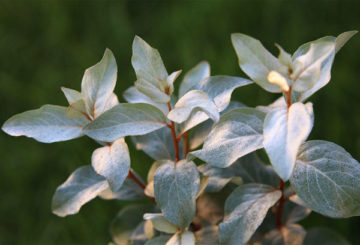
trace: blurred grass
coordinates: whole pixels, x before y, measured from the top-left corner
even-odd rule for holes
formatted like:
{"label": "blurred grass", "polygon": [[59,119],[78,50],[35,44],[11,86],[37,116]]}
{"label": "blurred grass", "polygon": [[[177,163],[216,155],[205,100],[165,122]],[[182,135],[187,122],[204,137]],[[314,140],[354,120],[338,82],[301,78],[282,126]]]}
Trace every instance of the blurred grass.
{"label": "blurred grass", "polygon": [[[59,86],[79,89],[82,76],[85,69],[99,61],[106,47],[110,48],[116,56],[119,70],[116,92],[119,96],[136,79],[130,64],[133,35],[139,35],[159,50],[169,72],[179,69],[186,71],[202,60],[208,60],[212,67],[212,74],[243,75],[238,68],[237,60],[230,41],[230,33],[242,32],[260,39],[269,50],[276,54],[275,41],[291,53],[302,43],[327,35],[336,35],[344,31],[360,28],[360,2],[339,0],[305,1],[261,1],[257,0],[231,1],[200,0],[196,1],[134,1],[36,0],[30,1],[0,0],[0,123],[14,114],[39,107],[45,103],[67,105]],[[49,145],[39,143],[23,137],[15,138],[0,132],[0,185],[1,190],[0,213],[0,244],[104,244],[111,239],[108,230],[111,219],[125,202],[95,200],[84,206],[78,215],[62,218],[57,217],[50,212],[51,197],[57,186],[62,183],[76,167],[90,163],[91,152],[98,146],[87,138]],[[345,147],[356,159],[360,160],[360,103],[358,74],[360,76],[360,37],[356,36],[338,53],[334,64],[331,83],[309,99],[314,103],[315,126],[310,138],[329,140]],[[334,228],[354,244],[360,244],[360,238],[357,233],[360,222],[359,218],[343,219],[330,219],[314,214],[303,222],[306,227],[323,226]],[[265,93],[258,86],[253,85],[235,92],[234,98],[251,106],[270,103],[277,96]],[[144,175],[152,162],[147,156],[131,147],[132,167]]]}

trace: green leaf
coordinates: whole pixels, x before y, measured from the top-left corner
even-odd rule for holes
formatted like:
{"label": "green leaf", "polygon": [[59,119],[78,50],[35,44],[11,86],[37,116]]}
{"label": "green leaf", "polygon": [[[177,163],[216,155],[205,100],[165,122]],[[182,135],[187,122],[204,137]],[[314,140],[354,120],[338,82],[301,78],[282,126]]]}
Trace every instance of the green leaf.
{"label": "green leaf", "polygon": [[[291,224],[281,228],[280,230],[276,229],[266,234],[264,240],[262,244],[265,245],[303,245],[304,237],[305,239],[306,232],[302,226],[295,224]],[[325,244],[323,243],[318,243],[321,244]]]}
{"label": "green leaf", "polygon": [[24,136],[33,138],[39,142],[50,143],[69,140],[72,139],[77,138],[83,135],[82,127],[90,122],[83,117],[74,118],[74,119],[66,117],[66,107],[51,105],[45,105],[38,109],[27,111],[13,116],[4,123],[2,130],[8,134],[14,136]]}
{"label": "green leaf", "polygon": [[[110,187],[109,187],[100,193],[99,195],[102,199],[109,200],[114,200],[112,199],[121,200],[138,200],[143,199],[145,198],[144,191],[133,179],[126,178],[119,190],[115,192],[112,191]],[[133,172],[137,177],[137,178],[141,180],[141,177],[139,176],[133,171]]]}
{"label": "green leaf", "polygon": [[153,85],[159,88],[159,79],[165,81],[167,80],[168,74],[162,60],[158,50],[153,48],[141,38],[137,36],[135,36],[132,47],[133,51],[131,62],[136,74],[138,79],[142,79],[147,81]]}
{"label": "green leaf", "polygon": [[276,172],[285,182],[289,179],[292,173],[295,164],[296,156],[299,147],[306,139],[311,131],[313,125],[312,110],[312,103],[305,105],[301,103],[295,103],[290,106],[290,108],[286,108],[281,107],[273,110],[269,113],[267,115],[264,122],[264,147]]}
{"label": "green leaf", "polygon": [[73,214],[77,213],[83,205],[91,200],[108,187],[108,184],[105,178],[101,176],[96,174],[96,173],[91,166],[84,166],[79,168],[74,172],[70,176],[62,185],[58,187],[53,197],[52,203],[52,207],[53,213],[57,215],[62,217]]}
{"label": "green leaf", "polygon": [[281,196],[281,192],[270,186],[259,184],[246,184],[235,189],[227,199],[225,205],[225,215],[224,222],[221,223],[219,227],[220,244],[237,245],[245,244],[260,225],[264,219],[267,213],[269,208],[273,206],[278,201]]}
{"label": "green leaf", "polygon": [[[212,76],[206,79],[203,79],[199,85],[198,89],[206,93],[214,102],[218,111],[221,112],[227,108],[230,103],[231,95],[236,88],[244,86],[252,83],[250,80],[238,77],[228,76]],[[185,122],[181,134],[182,134],[192,128],[208,119],[209,117],[207,114],[201,111],[199,111],[192,114],[189,119]]]}
{"label": "green leaf", "polygon": [[236,33],[231,35],[232,43],[237,55],[240,67],[253,81],[266,90],[273,93],[278,93],[282,91],[279,86],[272,84],[268,82],[267,77],[270,71],[274,70],[279,72],[281,65],[278,59],[265,49],[261,42],[249,36],[240,33]]}
{"label": "green leaf", "polygon": [[210,66],[208,62],[206,61],[202,61],[185,74],[184,78],[181,83],[180,85],[179,92],[179,99],[189,91],[195,88],[197,88],[202,80],[210,76]]}
{"label": "green leaf", "polygon": [[148,213],[144,214],[144,220],[150,220],[152,223],[155,229],[161,232],[169,233],[172,234],[177,232],[178,230],[178,229],[175,225],[171,223],[160,213],[155,214],[153,213]]}
{"label": "green leaf", "polygon": [[307,232],[303,245],[317,245],[321,244],[332,245],[350,245],[350,243],[335,231],[327,228],[312,228]]}
{"label": "green leaf", "polygon": [[196,111],[201,111],[207,114],[213,121],[217,122],[220,116],[216,106],[213,101],[209,98],[207,94],[202,91],[198,90],[191,90],[178,100],[178,101],[175,105],[175,107],[171,110],[167,116],[169,119],[177,123],[181,123],[185,121],[190,115],[192,113]]}
{"label": "green leaf", "polygon": [[110,50],[106,49],[103,57],[100,62],[86,70],[83,77],[81,87],[81,92],[84,97],[86,101],[87,109],[88,114],[93,118],[95,118],[103,112],[105,107],[108,100],[111,96],[115,87],[116,83],[117,75],[117,67],[116,62],[114,56]]}
{"label": "green leaf", "polygon": [[237,108],[223,115],[218,123],[213,128],[205,142],[202,150],[194,151],[191,154],[212,165],[218,167],[228,167],[239,158],[247,154],[263,147],[262,143],[263,139],[262,131],[263,129],[263,121],[265,117],[264,113],[258,110],[250,108]]}
{"label": "green leaf", "polygon": [[128,146],[125,142],[124,138],[120,138],[112,143],[110,146],[105,146],[97,149],[93,152],[92,157],[92,165],[95,171],[99,174],[105,177],[109,183],[109,185],[114,192],[118,191],[122,185],[126,178],[130,169],[130,158]]}
{"label": "green leaf", "polygon": [[321,75],[323,64],[329,57],[332,57],[335,52],[335,40],[332,41],[314,42],[309,45],[307,52],[297,57],[293,62],[295,66],[293,73],[291,74],[293,81],[293,89],[296,91],[302,92],[306,91],[310,89],[318,82]]}
{"label": "green leaf", "polygon": [[182,233],[177,233],[171,237],[169,241],[165,244],[168,245],[195,245],[195,237],[193,233],[189,231],[186,231]]}
{"label": "green leaf", "polygon": [[[132,137],[134,144],[138,150],[142,150],[148,155],[155,160],[175,160],[175,153],[174,146],[170,129],[166,127],[167,128],[162,128],[147,134],[139,136]],[[182,141],[179,144],[179,153],[182,157],[183,153],[183,146]]]}
{"label": "green leaf", "polygon": [[93,121],[84,128],[84,133],[92,138],[102,141],[110,142],[125,136],[143,135],[166,126],[166,119],[163,113],[157,108],[151,105],[142,103],[132,104],[123,103],[118,105],[107,111]]}
{"label": "green leaf", "polygon": [[124,99],[129,103],[143,103],[150,104],[156,107],[162,111],[165,115],[167,115],[169,111],[168,106],[165,104],[156,103],[149,97],[143,93],[139,91],[136,87],[132,86],[125,90],[125,92],[123,94]]}
{"label": "green leaf", "polygon": [[337,218],[343,218],[360,215],[360,164],[348,153],[341,147],[330,142],[316,140],[307,142],[302,145],[298,154],[293,174],[290,180],[292,186],[297,194],[306,204],[311,209],[324,215]]}
{"label": "green leaf", "polygon": [[155,171],[154,182],[155,198],[157,203],[166,219],[180,228],[183,229],[189,226],[195,215],[196,204],[195,201],[200,188],[200,177],[196,165],[192,162],[188,162],[185,160],[181,160],[175,164],[170,162],[162,165]]}

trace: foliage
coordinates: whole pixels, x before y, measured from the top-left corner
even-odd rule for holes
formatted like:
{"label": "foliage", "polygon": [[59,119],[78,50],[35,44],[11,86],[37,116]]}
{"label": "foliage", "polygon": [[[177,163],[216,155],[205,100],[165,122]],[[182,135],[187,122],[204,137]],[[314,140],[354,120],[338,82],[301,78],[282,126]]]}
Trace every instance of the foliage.
{"label": "foliage", "polygon": [[[120,103],[114,92],[117,76],[117,65],[112,52],[106,48],[103,58],[99,62],[85,71],[81,85],[81,92],[66,88],[61,88],[70,106],[66,107],[49,105],[13,116],[4,123],[2,130],[13,136],[23,135],[45,143],[64,141],[87,135],[102,146],[93,152],[90,165],[80,167],[56,190],[52,205],[54,214],[65,216],[77,213],[84,204],[97,197],[105,199],[132,200],[147,198],[153,202],[148,206],[129,205],[118,214],[112,225],[113,242],[117,244],[164,244],[168,245],[215,244],[314,244],[323,234],[316,229],[307,233],[304,228],[295,223],[305,218],[311,210],[330,217],[343,218],[360,215],[360,164],[341,147],[333,143],[319,140],[306,141],[313,127],[314,117],[312,103],[305,101],[313,94],[328,83],[335,54],[356,32],[351,30],[336,37],[326,37],[304,44],[291,56],[278,45],[280,53],[277,58],[264,48],[260,41],[243,34],[233,34],[231,38],[241,68],[252,80],[224,75],[211,76],[208,62],[203,61],[185,74],[177,97],[174,85],[182,70],[168,73],[158,51],[136,35],[133,44],[133,55],[131,60],[137,79],[134,86],[125,91],[124,97],[129,103]],[[231,95],[234,89],[255,83],[269,92],[283,95],[271,105],[251,108],[231,100]],[[137,147],[155,160],[145,183],[131,167],[129,149],[124,139],[129,135]],[[270,165],[264,164],[257,154],[263,148],[269,159]],[[137,222],[127,226],[122,223],[129,217],[136,217]],[[334,234],[334,239],[347,244],[340,236]],[[231,191],[224,204],[223,197]]]}

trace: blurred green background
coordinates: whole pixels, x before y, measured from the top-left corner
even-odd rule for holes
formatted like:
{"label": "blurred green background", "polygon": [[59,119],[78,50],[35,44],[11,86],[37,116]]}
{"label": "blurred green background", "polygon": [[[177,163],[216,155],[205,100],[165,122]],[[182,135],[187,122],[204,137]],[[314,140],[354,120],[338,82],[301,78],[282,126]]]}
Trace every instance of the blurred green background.
{"label": "blurred green background", "polygon": [[[327,35],[336,35],[347,30],[360,29],[360,1],[324,1],[282,1],[278,0],[266,1],[217,1],[213,0],[183,1],[122,1],[36,0],[30,1],[0,0],[0,123],[15,114],[47,104],[67,105],[59,86],[79,89],[84,70],[100,60],[106,47],[110,48],[116,56],[119,70],[116,91],[120,98],[123,91],[133,83],[135,76],[131,66],[131,46],[134,35],[139,35],[159,50],[169,72],[181,69],[187,71],[201,60],[208,60],[212,67],[212,74],[243,75],[237,65],[237,60],[230,41],[230,33],[241,32],[262,40],[265,46],[276,54],[275,41],[292,53],[302,43]],[[52,214],[50,209],[51,199],[56,187],[62,183],[76,167],[90,163],[91,152],[98,146],[86,137],[73,141],[54,144],[42,144],[24,137],[16,138],[0,133],[0,244],[106,244],[110,239],[108,228],[111,220],[125,202],[95,200],[84,206],[78,215],[60,218]],[[356,159],[360,160],[360,80],[360,37],[358,33],[338,54],[335,60],[330,84],[309,99],[314,103],[315,125],[310,138],[328,140],[344,146]],[[324,226],[336,229],[353,244],[360,244],[359,228],[360,218],[340,219],[330,219],[313,214],[303,222],[305,227]],[[237,90],[233,98],[252,106],[269,103],[275,99],[276,95],[266,93],[255,85]],[[132,166],[143,175],[153,161],[141,152],[136,152],[131,145]]]}

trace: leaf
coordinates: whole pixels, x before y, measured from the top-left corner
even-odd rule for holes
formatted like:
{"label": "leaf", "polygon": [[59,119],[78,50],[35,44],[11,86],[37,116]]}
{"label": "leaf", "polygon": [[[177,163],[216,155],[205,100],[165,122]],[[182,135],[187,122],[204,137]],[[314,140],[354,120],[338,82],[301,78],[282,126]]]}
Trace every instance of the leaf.
{"label": "leaf", "polygon": [[162,164],[155,172],[154,181],[155,198],[158,205],[160,207],[165,218],[172,223],[183,229],[189,226],[195,215],[196,206],[195,201],[200,188],[200,177],[195,164],[192,162],[188,162],[185,160],[181,160],[175,164],[173,163]]}
{"label": "leaf", "polygon": [[261,42],[249,36],[240,33],[236,33],[231,35],[232,43],[237,55],[240,68],[256,83],[263,88],[269,92],[276,93],[281,92],[281,89],[276,85],[269,83],[267,79],[269,72],[273,70],[278,71],[281,65],[278,59],[265,49]]}
{"label": "leaf", "polygon": [[206,113],[213,121],[217,122],[219,119],[219,113],[214,103],[207,95],[207,94],[199,90],[191,90],[178,100],[179,101],[175,104],[175,108],[172,109],[167,116],[167,118],[177,123],[181,123],[185,121],[189,117],[191,113],[198,110]]}
{"label": "leaf", "polygon": [[81,93],[75,90],[64,87],[61,87],[61,89],[63,92],[69,104],[71,104],[78,100],[83,99],[83,97]]}
{"label": "leaf", "polygon": [[83,205],[94,198],[109,186],[105,178],[101,176],[96,174],[96,173],[91,166],[84,166],[79,168],[73,172],[70,176],[62,185],[58,187],[53,197],[52,204],[52,209],[53,213],[57,215],[62,217],[73,214],[77,213]]}
{"label": "leaf", "polygon": [[336,53],[351,39],[354,35],[358,33],[358,31],[354,30],[353,31],[349,31],[342,33],[336,37],[336,44],[335,51]]}
{"label": "leaf", "polygon": [[322,66],[325,61],[335,53],[335,40],[330,42],[329,41],[317,42],[310,43],[309,47],[307,52],[297,57],[293,62],[295,66],[294,70],[291,76],[293,77],[293,89],[296,91],[303,92],[308,90],[312,88],[319,79],[321,75]]}
{"label": "leaf", "polygon": [[[99,194],[99,195],[102,199],[109,200],[115,199],[120,200],[137,200],[145,198],[144,191],[133,179],[126,178],[119,190],[115,192],[112,191],[110,187],[109,187]],[[137,177],[137,178],[142,179],[137,174],[133,172]]]}
{"label": "leaf", "polygon": [[210,66],[208,62],[206,61],[202,61],[185,74],[184,78],[181,83],[180,85],[179,92],[179,96],[180,98],[184,95],[189,91],[198,86],[203,79],[210,76]]}
{"label": "leaf", "polygon": [[167,115],[169,111],[168,106],[165,104],[155,103],[151,98],[139,91],[136,87],[132,86],[125,90],[125,92],[123,94],[124,99],[129,103],[143,103],[150,104],[156,107],[161,110],[164,114],[165,115]]}
{"label": "leaf", "polygon": [[150,220],[152,223],[155,229],[161,232],[169,233],[172,234],[177,232],[178,230],[176,226],[168,221],[162,214],[147,213],[143,215],[145,220]]}
{"label": "leaf", "polygon": [[117,74],[117,67],[116,62],[114,56],[110,50],[106,49],[103,57],[100,62],[93,66],[87,69],[84,74],[81,85],[81,92],[84,97],[86,101],[87,109],[88,114],[92,116],[93,119],[100,115],[104,110],[106,104],[109,98],[112,94],[116,84]]}
{"label": "leaf", "polygon": [[[166,127],[167,128],[162,128],[147,134],[139,136],[132,137],[134,144],[138,150],[142,150],[148,155],[155,160],[175,160],[175,151],[170,129]],[[179,153],[182,157],[183,153],[183,144],[179,144]]]}
{"label": "leaf", "polygon": [[263,144],[266,151],[275,170],[282,179],[286,181],[290,178],[295,164],[296,156],[298,149],[308,136],[311,131],[313,125],[312,110],[312,104],[305,105],[301,103],[295,103],[290,106],[290,108],[278,108],[273,110],[269,113],[267,115],[264,122],[264,140]]}
{"label": "leaf", "polygon": [[189,231],[186,231],[182,233],[177,233],[171,237],[169,241],[165,244],[168,245],[195,245],[195,237],[193,233]]}
{"label": "leaf", "polygon": [[24,136],[33,138],[39,142],[50,143],[69,140],[83,136],[82,127],[88,123],[88,122],[84,117],[74,118],[74,119],[66,117],[66,107],[51,105],[45,105],[38,109],[27,111],[13,116],[4,123],[2,130],[8,134],[14,136]]}
{"label": "leaf", "polygon": [[340,235],[335,231],[327,228],[312,228],[307,232],[303,245],[317,245],[321,244],[332,245],[349,245],[351,244],[347,241]]}
{"label": "leaf", "polygon": [[166,126],[166,119],[163,113],[157,108],[151,105],[142,103],[132,104],[124,103],[118,105],[107,111],[93,121],[84,128],[84,133],[90,137],[102,141],[110,142],[123,137],[133,135],[140,135],[148,133]]}
{"label": "leaf", "polygon": [[280,97],[272,103],[266,106],[257,106],[256,109],[260,110],[267,114],[268,113],[272,110],[280,107],[286,107],[287,105],[287,104],[283,96]]}
{"label": "leaf", "polygon": [[167,241],[172,237],[168,235],[162,235],[158,237],[156,237],[146,242],[145,245],[166,245]]}
{"label": "leaf", "polygon": [[[226,76],[213,76],[202,80],[200,84],[198,89],[206,93],[214,102],[218,111],[221,112],[229,106],[232,92],[237,88],[253,83],[249,80],[238,77]],[[185,132],[208,119],[209,117],[207,114],[201,111],[199,111],[192,114],[188,120],[184,124],[181,134]]]}
{"label": "leaf", "polygon": [[283,210],[283,216],[282,223],[285,224],[291,224],[296,223],[302,220],[308,216],[311,212],[311,211],[309,208],[296,204],[293,202],[285,202]]}
{"label": "leaf", "polygon": [[[141,222],[136,227],[131,233],[130,237],[131,245],[144,245],[149,239],[146,233],[146,222]],[[151,228],[153,229],[152,226]]]}
{"label": "leaf", "polygon": [[135,36],[132,47],[133,51],[131,62],[136,74],[138,79],[143,79],[155,86],[158,87],[159,83],[159,79],[164,81],[168,78],[168,74],[158,51],[145,42],[144,40],[137,36]]}
{"label": "leaf", "polygon": [[110,188],[115,192],[119,190],[126,178],[130,169],[130,158],[128,146],[125,142],[124,138],[120,138],[112,143],[110,146],[105,146],[97,149],[93,152],[92,157],[92,165],[95,171],[99,174],[105,177],[109,183]]}
{"label": "leaf", "polygon": [[[209,134],[210,133],[213,126],[213,121],[209,119],[207,119],[207,120],[197,125],[194,128],[193,127],[189,136],[189,149],[191,150],[195,149],[204,143],[204,142],[206,138]],[[245,105],[239,102],[235,101],[231,101],[227,108],[220,113],[220,115],[222,115],[236,108],[245,107],[247,107]]]}
{"label": "leaf", "polygon": [[360,215],[360,165],[354,158],[341,147],[331,142],[321,141],[309,141],[303,144],[299,150],[293,175],[290,180],[292,186],[297,194],[306,204],[309,208],[324,215],[336,218],[344,218]]}
{"label": "leaf", "polygon": [[226,200],[225,207],[225,216],[224,221],[219,226],[219,235],[221,244],[236,245],[245,244],[260,225],[266,216],[268,209],[274,205],[278,201],[281,196],[281,192],[273,188],[273,187],[261,184],[246,184],[235,189]]}
{"label": "leaf", "polygon": [[[168,76],[166,81],[169,87],[167,89],[167,94],[171,94],[170,95],[174,92],[174,83],[175,81],[181,73],[182,71],[183,70],[180,70],[176,71],[172,73]],[[166,90],[165,91],[166,93]]]}
{"label": "leaf", "polygon": [[290,67],[291,69],[293,65],[293,64],[291,55],[284,50],[279,44],[275,44],[275,45],[279,50],[279,54],[278,58],[279,62],[287,68],[285,71],[286,73]]}
{"label": "leaf", "polygon": [[135,86],[139,91],[143,93],[156,103],[160,103],[165,104],[170,101],[170,96],[151,83],[144,79],[138,79],[135,84]]}
{"label": "leaf", "polygon": [[205,142],[202,150],[194,151],[190,153],[193,156],[197,157],[210,164],[217,167],[228,167],[239,158],[251,152],[263,147],[262,143],[263,139],[262,131],[263,129],[263,121],[265,117],[264,113],[258,110],[250,108],[237,108],[223,115],[218,123],[214,126]]}
{"label": "leaf", "polygon": [[70,118],[74,118],[83,116],[87,117],[86,106],[85,101],[82,99],[80,99],[76,101],[69,105],[66,110],[66,116]]}
{"label": "leaf", "polygon": [[[302,245],[306,232],[302,226],[295,224],[291,224],[283,227],[279,230],[276,229],[266,234],[264,240],[263,245]],[[324,243],[320,243],[318,244],[322,244]]]}

